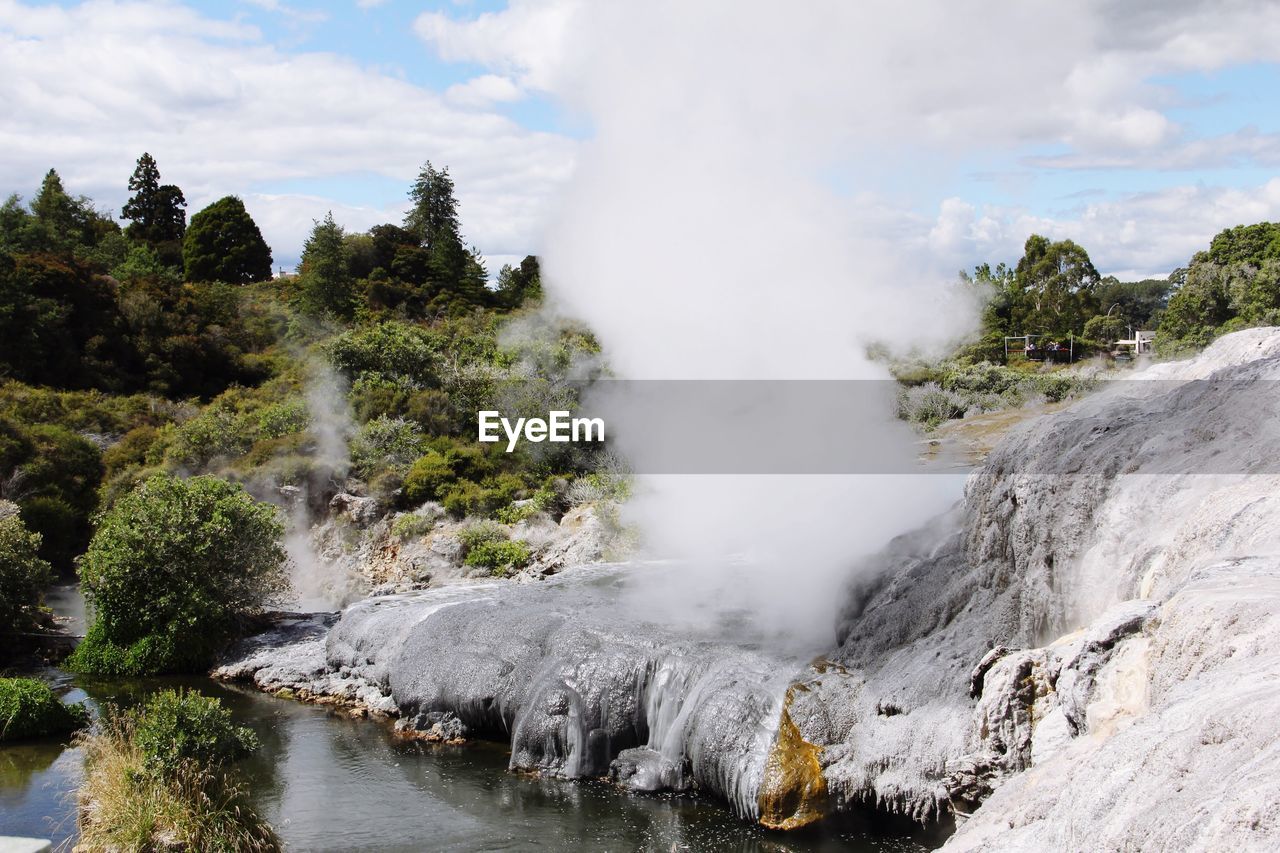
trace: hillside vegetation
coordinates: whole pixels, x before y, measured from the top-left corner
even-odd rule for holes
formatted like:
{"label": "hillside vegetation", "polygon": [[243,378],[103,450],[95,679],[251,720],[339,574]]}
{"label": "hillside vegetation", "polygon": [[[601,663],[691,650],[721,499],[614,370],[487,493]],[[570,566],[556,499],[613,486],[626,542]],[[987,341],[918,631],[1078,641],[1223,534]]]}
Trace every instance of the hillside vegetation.
{"label": "hillside vegetation", "polygon": [[[0,632],[27,629],[39,619],[39,589],[55,574],[81,573],[102,617],[80,662],[93,671],[144,672],[193,666],[252,612],[199,606],[190,575],[204,558],[174,559],[165,549],[241,547],[244,539],[206,530],[176,509],[183,499],[164,478],[210,475],[280,507],[245,511],[276,544],[290,494],[300,494],[314,513],[339,489],[374,496],[387,511],[437,500],[454,516],[515,518],[533,507],[555,518],[570,507],[572,486],[596,470],[596,454],[559,445],[538,455],[474,443],[475,411],[483,407],[526,412],[574,406],[574,394],[563,379],[595,376],[598,348],[589,331],[566,323],[526,322],[541,306],[539,261],[531,256],[491,278],[479,251],[465,242],[450,172],[427,163],[408,191],[411,207],[403,222],[349,233],[330,215],[314,224],[296,275],[274,275],[271,252],[242,200],[228,195],[187,219],[184,192],[162,181],[158,164],[144,153],[130,179],[123,226],[87,198],[70,194],[55,169],[48,172],[30,203],[12,195],[0,210],[0,498],[9,502],[6,563],[0,578]],[[520,560],[516,546],[480,552],[496,572]],[[149,546],[174,519],[191,522],[163,548]],[[147,601],[138,599],[139,576],[157,585]],[[192,617],[190,607],[215,614],[215,624]],[[282,575],[268,565],[260,576],[278,581]]]}

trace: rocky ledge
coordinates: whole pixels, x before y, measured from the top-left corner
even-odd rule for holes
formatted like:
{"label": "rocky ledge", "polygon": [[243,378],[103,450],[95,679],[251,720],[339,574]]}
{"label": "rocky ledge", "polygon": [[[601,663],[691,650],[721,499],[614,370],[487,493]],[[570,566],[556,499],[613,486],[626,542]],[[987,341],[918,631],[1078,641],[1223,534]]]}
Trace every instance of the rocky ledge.
{"label": "rocky ledge", "polygon": [[870,806],[928,821],[955,817],[954,850],[1277,849],[1280,839],[1280,481],[1274,460],[1280,458],[1280,329],[1259,329],[1229,335],[1191,362],[1163,365],[1014,431],[970,478],[962,506],[855,570],[836,648],[818,662],[796,661],[719,624],[683,633],[640,620],[617,605],[634,567],[583,567],[538,584],[490,583],[371,598],[349,607],[335,623],[304,619],[244,645],[219,672],[270,689],[337,698],[401,717],[403,727],[447,739],[474,733],[511,739],[512,766],[571,777],[600,775],[641,791],[699,786],[769,826],[797,827],[835,811]]}

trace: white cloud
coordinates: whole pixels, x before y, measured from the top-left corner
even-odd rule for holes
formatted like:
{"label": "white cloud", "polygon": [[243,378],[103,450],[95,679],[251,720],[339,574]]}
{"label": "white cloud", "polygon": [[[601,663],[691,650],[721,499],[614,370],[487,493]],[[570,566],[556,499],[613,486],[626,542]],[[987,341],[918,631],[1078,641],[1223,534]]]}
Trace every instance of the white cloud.
{"label": "white cloud", "polygon": [[279,0],[241,0],[241,1],[281,16],[294,24],[302,25],[319,23],[328,20],[329,14],[323,10],[303,9],[284,3]]}
{"label": "white cloud", "polygon": [[1206,249],[1210,237],[1225,228],[1260,221],[1280,221],[1280,177],[1258,187],[1245,189],[1184,186],[1089,203],[1057,216],[1036,215],[1023,210],[988,205],[980,208],[956,197],[942,201],[936,220],[914,222],[917,244],[937,257],[951,260],[955,268],[981,260],[1014,262],[1021,254],[1024,241],[1033,232],[1055,239],[1071,239],[1084,246],[1101,272],[1125,279],[1166,275],[1178,266],[1185,266],[1195,252]]}
{"label": "white cloud", "polygon": [[417,17],[414,30],[447,61],[471,61],[515,75],[522,86],[549,91],[557,87],[559,75],[563,67],[570,36],[569,30],[586,4],[584,0],[511,0],[509,7],[501,12],[489,12],[472,19],[460,21],[440,12],[427,12]]}
{"label": "white cloud", "polygon": [[465,83],[455,85],[446,90],[445,96],[448,101],[462,107],[486,107],[496,103],[519,101],[523,96],[523,92],[510,78],[498,75],[488,74],[473,78]]}
{"label": "white cloud", "polygon": [[[514,76],[520,85],[598,104],[604,98],[705,98],[711,107],[736,81],[783,120],[819,104],[834,113],[828,129],[840,131],[840,142],[920,140],[972,146],[1060,143],[1087,153],[1151,151],[1178,140],[1183,129],[1164,112],[1173,96],[1166,88],[1145,82],[1156,75],[1211,70],[1238,63],[1280,60],[1280,4],[1263,0],[1208,0],[1204,2],[1122,2],[1103,0],[1066,4],[1052,0],[902,3],[819,0],[785,13],[776,3],[711,0],[695,6],[662,2],[591,4],[575,0],[512,0],[508,9],[464,20],[434,11],[419,16],[415,31],[445,59],[476,62]],[[628,93],[612,89],[619,77],[600,73],[612,58],[636,65],[636,78],[654,84]],[[609,80],[608,91],[593,87],[593,81]],[[674,79],[663,68],[681,69]]]}
{"label": "white cloud", "polygon": [[[1280,135],[1243,127],[1200,139],[1172,109],[1185,105],[1160,76],[1213,71],[1242,63],[1280,61],[1280,3],[1263,0],[1091,0],[1066,4],[1053,0],[900,3],[812,0],[801,13],[768,0],[709,0],[696,4],[662,0],[593,4],[572,0],[513,0],[507,10],[471,18],[435,12],[420,15],[415,29],[443,58],[480,63],[530,88],[544,90],[589,113],[600,147],[633,138],[636,169],[660,171],[687,159],[692,138],[709,164],[729,162],[747,134],[759,169],[822,172],[835,167],[856,190],[876,188],[879,198],[860,193],[861,228],[899,241],[906,251],[936,251],[938,265],[979,257],[1017,257],[1029,230],[1074,237],[1092,251],[1102,266],[1121,271],[1168,272],[1225,226],[1276,214],[1272,183],[1246,191],[1198,186],[1098,201],[1065,213],[1035,216],[1012,209],[974,209],[961,200],[945,201],[935,222],[908,213],[910,200],[890,202],[883,185],[924,173],[940,181],[970,153],[1039,170],[1097,168],[1185,171],[1280,164]],[[754,180],[748,163],[742,180]]]}
{"label": "white cloud", "polygon": [[73,192],[84,193],[118,210],[137,157],[145,150],[157,157],[164,179],[184,188],[191,212],[227,193],[244,195],[280,262],[292,263],[310,223],[330,208],[349,227],[366,227],[358,210],[321,198],[260,193],[262,185],[373,173],[409,185],[424,160],[449,166],[457,184],[465,235],[482,250],[506,255],[535,251],[547,206],[572,169],[578,143],[558,135],[525,130],[504,117],[475,108],[462,110],[439,94],[329,54],[279,52],[251,26],[206,18],[187,8],[163,2],[94,2],[67,9],[0,0],[0,146],[0,190],[32,194],[45,170],[56,166]]}

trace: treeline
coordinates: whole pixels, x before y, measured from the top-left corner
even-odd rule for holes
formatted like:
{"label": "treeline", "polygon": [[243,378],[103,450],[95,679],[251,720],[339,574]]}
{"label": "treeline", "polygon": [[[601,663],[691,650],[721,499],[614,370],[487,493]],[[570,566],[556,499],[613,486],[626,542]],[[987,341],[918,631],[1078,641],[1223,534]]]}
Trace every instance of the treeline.
{"label": "treeline", "polygon": [[[299,320],[320,315],[350,328],[400,322],[408,334],[426,334],[438,351],[479,335],[471,349],[496,350],[496,317],[541,295],[537,258],[501,270],[497,288],[489,287],[482,257],[462,242],[453,183],[447,171],[426,165],[409,193],[414,205],[401,226],[386,224],[360,234],[346,234],[330,217],[316,225],[304,253],[301,275],[273,280],[271,251],[240,199],[228,195],[186,219],[184,191],[163,181],[155,159],[143,153],[128,183],[130,195],[122,211],[125,228],[85,196],[72,197],[52,168],[29,205],[14,194],[0,208],[0,454],[0,497],[19,504],[24,523],[41,535],[40,557],[65,573],[87,544],[95,510],[159,470],[204,471],[245,455],[239,470],[272,464],[287,478],[288,456],[309,453],[301,367],[295,353],[316,343]],[[364,387],[360,395],[384,398],[381,404],[357,400],[369,416],[407,414],[407,401]]]}
{"label": "treeline", "polygon": [[[229,195],[188,218],[182,188],[163,182],[154,159],[144,154],[130,180],[123,227],[86,197],[71,197],[52,169],[29,205],[14,195],[0,214],[0,636],[29,630],[45,620],[39,592],[54,574],[77,571],[98,615],[71,666],[114,675],[197,669],[252,616],[260,601],[283,594],[274,511],[249,497],[276,499],[293,486],[319,509],[338,488],[375,498],[384,512],[437,500],[453,516],[514,521],[544,512],[556,519],[576,502],[614,494],[616,482],[593,475],[593,457],[569,447],[534,457],[472,442],[477,408],[569,407],[563,378],[590,374],[598,346],[586,330],[565,324],[499,336],[513,314],[535,311],[542,295],[538,260],[531,255],[490,282],[482,255],[464,241],[452,177],[427,162],[409,191],[411,209],[402,222],[349,234],[330,215],[313,225],[297,275],[273,277],[271,251],[241,200]],[[510,542],[486,545],[495,575],[517,561]],[[221,555],[246,553],[251,544],[264,558],[226,562]],[[331,396],[319,405],[307,395],[318,386]],[[347,407],[355,423],[327,416]],[[250,592],[232,601],[228,592],[243,587]],[[244,516],[231,527],[215,520]]]}
{"label": "treeline", "polygon": [[1204,346],[1220,335],[1244,327],[1280,323],[1280,224],[1262,223],[1226,229],[1215,237],[1207,250],[1197,253],[1185,267],[1173,270],[1167,278],[1125,282],[1099,274],[1084,248],[1070,240],[1053,241],[1034,233],[1026,242],[1023,256],[1015,266],[983,264],[960,276],[984,298],[980,338],[957,354],[963,361],[1003,363],[1005,356],[1005,337],[1040,336],[1040,344],[1072,342],[1078,355],[1104,350],[1136,329],[1155,330],[1158,350],[1169,355]]}

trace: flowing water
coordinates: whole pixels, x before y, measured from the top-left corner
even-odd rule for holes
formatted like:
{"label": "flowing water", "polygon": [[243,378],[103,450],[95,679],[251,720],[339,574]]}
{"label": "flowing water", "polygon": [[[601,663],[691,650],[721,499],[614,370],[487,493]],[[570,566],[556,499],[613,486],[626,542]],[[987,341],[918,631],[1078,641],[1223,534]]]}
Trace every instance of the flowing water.
{"label": "flowing water", "polygon": [[[262,749],[235,767],[249,785],[254,806],[272,823],[289,848],[297,850],[558,850],[576,846],[594,850],[735,850],[739,851],[880,850],[922,851],[940,840],[902,834],[902,825],[890,827],[853,820],[798,834],[775,834],[734,817],[724,805],[707,799],[626,794],[602,782],[572,782],[509,772],[507,745],[477,741],[463,746],[434,745],[398,739],[386,723],[352,718],[323,706],[304,704],[201,678],[87,681],[51,668],[39,673],[70,701],[88,700],[96,709],[107,703],[130,706],[151,691],[183,685],[222,699],[238,721],[258,733]],[[59,844],[75,841],[74,792],[82,773],[81,752],[62,738],[0,746],[0,834],[52,838]],[[84,611],[74,587],[49,596],[63,615],[81,619],[67,631],[78,634]]]}

